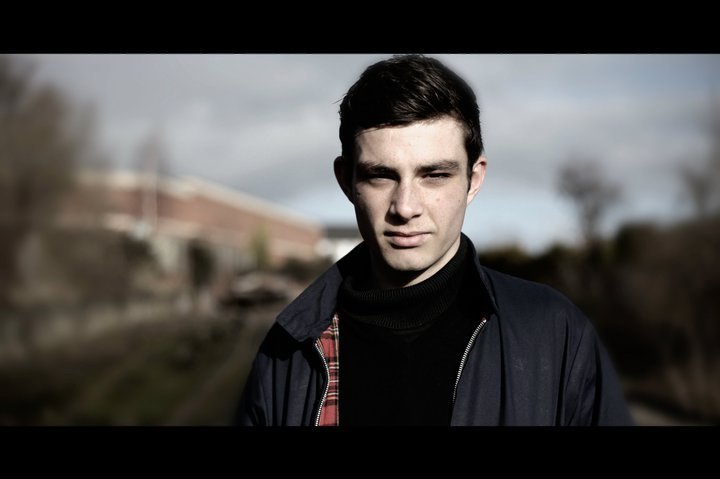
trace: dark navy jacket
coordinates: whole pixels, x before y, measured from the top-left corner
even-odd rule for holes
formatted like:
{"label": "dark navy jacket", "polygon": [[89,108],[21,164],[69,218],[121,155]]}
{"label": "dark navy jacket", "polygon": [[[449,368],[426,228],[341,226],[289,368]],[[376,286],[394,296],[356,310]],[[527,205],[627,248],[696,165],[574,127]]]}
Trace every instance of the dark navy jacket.
{"label": "dark navy jacket", "polygon": [[[483,287],[478,297],[492,306],[492,312],[472,343],[458,381],[451,425],[632,425],[631,419],[613,366],[591,323],[583,313],[565,297],[550,287],[510,276],[481,266],[473,248],[473,255]],[[323,274],[281,313],[262,344],[250,372],[237,413],[236,422],[240,425],[315,425],[327,381],[327,375],[321,355],[314,347],[314,342],[329,325],[335,312],[337,292],[348,268],[350,255],[359,255],[364,245],[360,245]]]}

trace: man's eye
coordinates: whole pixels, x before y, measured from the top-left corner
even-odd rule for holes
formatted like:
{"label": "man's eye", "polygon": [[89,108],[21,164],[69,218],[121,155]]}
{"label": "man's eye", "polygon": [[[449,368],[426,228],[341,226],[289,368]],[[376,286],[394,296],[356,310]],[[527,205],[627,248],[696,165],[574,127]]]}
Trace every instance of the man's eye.
{"label": "man's eye", "polygon": [[432,179],[442,179],[449,178],[451,174],[447,173],[430,173],[426,175],[426,177]]}
{"label": "man's eye", "polygon": [[390,175],[386,174],[369,174],[368,176],[367,174],[367,179],[371,181],[379,181],[390,180],[392,179]]}

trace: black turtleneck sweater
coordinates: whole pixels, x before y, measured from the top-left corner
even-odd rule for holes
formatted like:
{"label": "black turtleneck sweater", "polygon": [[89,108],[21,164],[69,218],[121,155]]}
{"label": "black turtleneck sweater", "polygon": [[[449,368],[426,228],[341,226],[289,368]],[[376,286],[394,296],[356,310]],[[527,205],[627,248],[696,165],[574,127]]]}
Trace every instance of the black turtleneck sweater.
{"label": "black turtleneck sweater", "polygon": [[458,252],[444,267],[429,279],[409,287],[393,289],[369,289],[360,281],[369,279],[368,262],[357,265],[355,271],[344,280],[338,295],[338,310],[340,319],[339,360],[339,402],[340,425],[449,425],[452,411],[452,397],[461,359],[469,340],[483,313],[483,303],[478,301],[477,275],[467,241],[463,235]]}

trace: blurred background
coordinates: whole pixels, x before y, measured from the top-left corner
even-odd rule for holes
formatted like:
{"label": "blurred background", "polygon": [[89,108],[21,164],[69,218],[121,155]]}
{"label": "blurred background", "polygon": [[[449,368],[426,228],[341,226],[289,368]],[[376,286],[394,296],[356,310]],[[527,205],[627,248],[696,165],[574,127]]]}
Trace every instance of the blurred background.
{"label": "blurred background", "polygon": [[[365,67],[387,55],[0,55],[0,425],[228,425],[253,357],[276,314],[326,268],[360,241],[351,207],[334,182],[331,163],[340,152],[338,102]],[[478,92],[488,167],[484,188],[467,211],[464,231],[474,241],[484,265],[558,288],[584,310],[593,321],[613,358],[637,423],[651,425],[720,424],[720,55],[654,55],[437,55],[467,79]]]}

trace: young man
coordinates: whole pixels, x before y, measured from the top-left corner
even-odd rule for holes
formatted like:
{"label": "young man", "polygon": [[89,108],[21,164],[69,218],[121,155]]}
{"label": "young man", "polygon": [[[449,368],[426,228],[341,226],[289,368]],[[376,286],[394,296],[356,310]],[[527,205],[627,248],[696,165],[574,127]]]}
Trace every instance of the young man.
{"label": "young man", "polygon": [[346,94],[340,107],[342,155],[333,162],[338,184],[353,205],[364,242],[328,270],[281,313],[263,343],[250,372],[237,415],[239,425],[619,425],[632,424],[614,369],[590,322],[568,299],[548,287],[512,277],[480,266],[473,244],[461,231],[466,209],[483,184],[486,168],[476,96],[464,80],[435,59],[409,54],[372,64]]}

